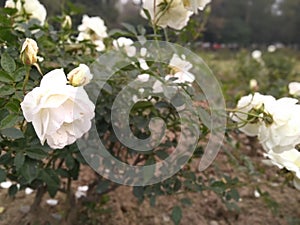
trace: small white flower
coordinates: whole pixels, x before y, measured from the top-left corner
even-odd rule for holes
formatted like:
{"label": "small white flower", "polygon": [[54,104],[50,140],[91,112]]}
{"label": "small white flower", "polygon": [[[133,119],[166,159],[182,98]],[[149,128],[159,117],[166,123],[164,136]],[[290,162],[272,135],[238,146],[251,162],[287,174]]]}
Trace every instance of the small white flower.
{"label": "small white flower", "polygon": [[269,158],[273,164],[280,168],[281,169],[285,168],[286,169],[289,171],[293,172],[294,176],[295,175],[294,181],[294,185],[299,191],[300,189],[300,163],[300,153],[299,151],[295,149],[290,149],[292,150],[288,150],[281,153],[277,153],[273,151],[270,151],[264,155]]}
{"label": "small white flower", "polygon": [[132,57],[136,55],[136,48],[133,46],[132,46],[134,42],[129,38],[121,37],[116,40],[113,40],[113,45],[117,50],[121,48],[123,48],[128,56],[128,57]]}
{"label": "small white flower", "polygon": [[255,190],[254,192],[254,196],[257,198],[259,198],[261,196],[259,192],[257,191],[259,190]]}
{"label": "small white flower", "polygon": [[73,143],[91,129],[91,120],[94,116],[94,111],[95,107],[82,87],[75,87],[67,84],[66,76],[62,69],[57,69],[48,73],[42,78],[40,86],[35,88],[25,96],[21,106],[24,116],[27,122],[31,122],[42,145],[46,140],[49,146],[54,149],[61,149]]}
{"label": "small white flower", "polygon": [[[147,0],[143,0],[143,8],[149,12],[153,24],[154,24],[163,28],[169,27],[178,30],[180,30],[186,26],[190,18],[190,17],[193,13],[185,8],[183,2],[180,0]],[[142,11],[141,15],[145,18],[147,19],[147,18],[144,12]]]}
{"label": "small white flower", "polygon": [[256,79],[251,79],[249,83],[250,90],[257,91],[258,89],[258,83]]}
{"label": "small white flower", "polygon": [[273,151],[279,153],[289,150],[295,147],[300,141],[300,105],[296,104],[298,101],[297,99],[289,98],[281,98],[266,107],[269,113],[272,117],[273,122],[270,124],[262,123],[260,127],[259,126],[258,138],[260,142],[266,151]]}
{"label": "small white flower", "polygon": [[256,93],[253,95],[251,94],[247,96],[244,96],[239,100],[236,108],[238,112],[234,113],[231,117],[234,121],[239,123],[242,125],[239,129],[247,135],[250,136],[257,136],[262,122],[261,119],[256,120],[252,121],[249,122],[247,113],[248,113],[253,109],[259,110],[261,108],[268,108],[268,104],[269,105],[276,101],[276,99],[272,96],[261,95],[260,93]]}
{"label": "small white flower", "polygon": [[[175,53],[170,61],[169,66],[171,69],[173,73],[173,76],[171,75],[166,76],[167,81],[168,80],[172,77],[178,78],[172,82],[177,83],[191,83],[195,80],[195,76],[188,71],[193,67],[192,64],[184,59],[181,58],[176,54]],[[185,58],[184,55],[183,58]]]}
{"label": "small white flower", "polygon": [[25,190],[25,194],[28,195],[32,194],[34,191],[34,190],[30,188],[26,188]]}
{"label": "small white flower", "polygon": [[251,54],[253,59],[256,60],[261,60],[262,54],[263,53],[259,50],[254,50]]}
{"label": "small white flower", "polygon": [[0,183],[0,187],[4,189],[8,189],[12,186],[12,182],[8,181],[7,181]]}
{"label": "small white flower", "polygon": [[295,96],[300,96],[300,82],[293,82],[289,83],[288,87],[289,89],[289,94]]}
{"label": "small white flower", "polygon": [[84,64],[80,64],[79,67],[76,68],[69,72],[67,76],[68,79],[70,84],[75,87],[82,86],[83,86],[89,83],[93,77],[88,66]]}
{"label": "small white flower", "polygon": [[87,185],[83,185],[85,186],[78,186],[77,190],[79,191],[86,192],[89,190],[89,186]]}
{"label": "small white flower", "polygon": [[276,46],[274,45],[269,45],[267,49],[268,51],[268,52],[272,53],[276,51]]}
{"label": "small white flower", "polygon": [[58,200],[54,199],[50,199],[46,200],[46,203],[51,206],[56,206],[58,204]]}
{"label": "small white flower", "polygon": [[139,81],[143,82],[147,82],[149,80],[150,76],[149,74],[140,74],[142,75],[138,75],[137,78]]}
{"label": "small white flower", "polygon": [[86,15],[83,15],[82,24],[78,26],[79,34],[77,38],[78,41],[89,40],[90,40],[96,45],[96,49],[97,51],[101,51],[105,50],[105,46],[103,42],[104,38],[108,37],[107,31],[107,27],[105,25],[104,21],[99,17],[90,17]]}
{"label": "small white flower", "polygon": [[29,16],[29,20],[38,20],[40,25],[44,25],[46,19],[47,13],[47,12],[44,6],[37,0],[23,0],[24,4],[22,8],[22,0],[16,0],[16,2],[13,0],[7,0],[5,4],[5,7],[10,8],[15,8],[17,9],[19,14],[22,15],[23,13],[23,9]]}

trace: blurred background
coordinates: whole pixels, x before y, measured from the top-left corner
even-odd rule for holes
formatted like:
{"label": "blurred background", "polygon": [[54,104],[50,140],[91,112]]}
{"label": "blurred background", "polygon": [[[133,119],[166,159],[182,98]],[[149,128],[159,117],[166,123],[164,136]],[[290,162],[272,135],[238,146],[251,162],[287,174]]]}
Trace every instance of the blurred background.
{"label": "blurred background", "polygon": [[[212,0],[210,14],[204,35],[200,37],[198,41],[203,41],[211,43],[215,43],[237,45],[246,47],[255,44],[259,45],[280,44],[287,45],[292,48],[299,48],[300,40],[300,7],[299,0]],[[87,13],[88,15],[101,16],[105,21],[110,29],[120,27],[121,22],[126,22],[135,25],[142,24],[146,26],[148,22],[139,16],[141,0],[75,0],[71,1],[59,0],[40,0],[46,7],[49,15],[60,14],[63,9],[62,5],[71,8],[79,14]],[[79,24],[82,16],[74,17],[75,26]],[[197,15],[194,18],[201,20],[201,16]],[[5,0],[0,1],[3,7]]]}

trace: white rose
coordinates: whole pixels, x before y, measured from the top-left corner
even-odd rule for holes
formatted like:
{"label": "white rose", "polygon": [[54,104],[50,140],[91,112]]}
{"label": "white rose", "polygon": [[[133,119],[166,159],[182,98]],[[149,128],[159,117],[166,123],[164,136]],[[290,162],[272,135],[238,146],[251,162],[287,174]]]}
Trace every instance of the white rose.
{"label": "white rose", "polygon": [[281,169],[285,168],[286,169],[289,171],[293,172],[293,173],[295,176],[294,182],[294,186],[299,190],[300,190],[300,164],[300,153],[299,151],[295,149],[290,149],[292,150],[285,151],[281,153],[277,153],[273,151],[270,151],[264,155],[269,158],[273,164],[277,166]]}
{"label": "white rose", "polygon": [[290,82],[288,86],[289,90],[289,94],[292,95],[296,96],[300,96],[300,82],[291,82],[291,84]]}
{"label": "white rose", "polygon": [[70,84],[73,86],[77,87],[79,86],[83,86],[89,83],[90,81],[93,77],[88,66],[84,64],[80,64],[79,67],[76,68],[69,72],[67,76],[68,79]]}
{"label": "white rose", "polygon": [[269,45],[267,49],[268,51],[268,52],[272,53],[276,51],[276,46],[274,45]]}
{"label": "white rose", "polygon": [[14,0],[7,0],[5,4],[5,7],[11,8],[15,8],[18,10],[19,14],[23,14],[23,8],[28,15],[29,15],[29,19],[34,19],[38,20],[40,25],[44,25],[46,19],[47,13],[47,12],[44,6],[37,0],[24,0],[24,4],[22,8],[22,2],[21,0],[17,0],[15,4]]}
{"label": "white rose", "polygon": [[82,87],[74,87],[70,85],[67,85],[67,81],[66,76],[62,69],[57,69],[50,72],[43,77],[40,86],[35,88],[25,96],[21,106],[24,116],[27,121],[32,123],[38,137],[43,145],[46,140],[49,146],[54,149],[61,149],[73,143],[91,128],[91,120],[94,116],[94,112],[95,106],[89,99],[88,95]]}
{"label": "white rose", "polygon": [[35,40],[28,38],[27,37],[22,46],[21,51],[20,57],[23,64],[28,65],[32,65],[36,63],[38,58],[37,57],[38,50],[38,46]]}
{"label": "white rose", "polygon": [[[237,109],[237,112],[231,115],[232,120],[233,120],[241,125],[239,129],[247,135],[250,136],[257,136],[258,134],[259,128],[262,124],[262,120],[246,115],[253,109],[258,110],[264,108],[264,112],[267,113],[268,106],[277,100],[274,97],[265,95],[261,95],[260,93],[256,93],[253,95],[251,94],[247,96],[242,97],[238,102],[236,109]],[[249,121],[248,122],[249,118],[253,119],[253,121]]]}
{"label": "white rose", "polygon": [[181,56],[183,57],[181,58],[176,54],[175,53],[170,61],[169,66],[170,67],[172,71],[171,71],[173,75],[168,75],[166,76],[166,80],[168,80],[173,77],[177,78],[175,81],[174,79],[174,83],[191,83],[195,80],[195,76],[191,73],[188,71],[193,67],[191,63],[185,60],[185,56]]}
{"label": "white rose", "polygon": [[97,51],[101,51],[105,50],[105,46],[103,42],[104,38],[108,37],[107,31],[107,27],[105,25],[104,21],[99,17],[90,17],[86,15],[84,15],[82,20],[82,24],[78,26],[78,31],[80,32],[77,38],[78,41],[89,40],[90,40],[96,45],[96,49]]}
{"label": "white rose", "polygon": [[121,37],[116,40],[113,40],[113,45],[117,50],[121,48],[123,48],[128,56],[128,57],[132,57],[136,55],[136,48],[133,46],[132,46],[134,42],[129,38]]}
{"label": "white rose", "polygon": [[268,111],[272,117],[273,122],[270,124],[262,124],[259,129],[258,138],[266,151],[273,151],[279,153],[294,148],[300,141],[300,105],[296,104],[298,101],[297,99],[289,98],[281,98],[274,102],[268,106]]}
{"label": "white rose", "polygon": [[198,11],[198,9],[203,11],[207,4],[208,4],[212,1],[210,0],[182,0],[183,3],[185,7],[189,10],[194,11],[192,12],[197,13]]}
{"label": "white rose", "polygon": [[259,50],[254,50],[251,54],[252,58],[255,60],[260,61],[261,60],[262,52]]}
{"label": "white rose", "polygon": [[[143,8],[149,12],[153,24],[154,24],[163,28],[169,27],[178,30],[180,30],[186,26],[188,22],[190,17],[193,13],[185,8],[183,2],[180,0],[155,0],[157,1],[151,0],[143,0]],[[142,10],[141,14],[143,17],[147,19],[147,17],[143,11]],[[156,5],[154,7],[154,5],[156,1]],[[170,4],[170,6],[167,5]]]}

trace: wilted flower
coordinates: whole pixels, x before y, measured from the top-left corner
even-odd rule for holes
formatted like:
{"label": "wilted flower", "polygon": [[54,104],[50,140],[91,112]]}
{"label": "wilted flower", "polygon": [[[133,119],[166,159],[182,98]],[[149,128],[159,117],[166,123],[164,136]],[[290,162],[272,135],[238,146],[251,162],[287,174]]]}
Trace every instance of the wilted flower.
{"label": "wilted flower", "polygon": [[298,101],[297,99],[289,98],[281,98],[272,103],[267,106],[268,112],[272,118],[272,123],[262,123],[259,129],[258,138],[266,151],[273,151],[279,153],[294,148],[300,141],[300,105],[296,104]]}
{"label": "wilted flower", "polygon": [[197,13],[198,11],[198,9],[203,11],[207,4],[208,4],[212,1],[210,0],[182,0],[183,3],[185,7],[189,10],[194,11],[192,12]]}
{"label": "wilted flower", "polygon": [[[37,0],[7,0],[5,4],[5,7],[10,8],[15,8],[17,9],[19,14],[21,15],[23,14],[23,10],[29,15],[29,19],[33,21],[34,20],[40,21],[39,22],[40,25],[44,25],[47,14],[47,12],[44,6]],[[22,7],[22,2],[24,2],[23,6]]]}
{"label": "wilted flower", "polygon": [[74,87],[70,85],[67,85],[67,80],[63,69],[57,69],[48,73],[42,78],[40,86],[35,88],[25,96],[21,106],[26,121],[31,122],[42,145],[46,140],[49,146],[54,149],[61,149],[73,143],[91,128],[91,120],[94,116],[94,111],[95,107],[89,98],[83,87]]}
{"label": "wilted flower", "polygon": [[70,84],[75,87],[87,85],[93,77],[88,66],[84,64],[80,64],[79,67],[76,68],[69,72],[67,76],[68,79]]}
{"label": "wilted flower", "polygon": [[20,57],[23,64],[28,65],[32,65],[36,63],[38,58],[37,59],[38,47],[36,41],[35,41],[32,39],[28,38],[27,37],[22,46]]}
{"label": "wilted flower", "polygon": [[300,96],[300,82],[291,82],[291,84],[290,82],[288,86],[289,90],[289,94],[292,95],[296,96]]}
{"label": "wilted flower", "polygon": [[113,45],[116,49],[123,48],[128,56],[128,57],[132,57],[136,55],[136,48],[133,46],[132,46],[134,42],[129,38],[121,37],[116,40],[113,40]]}
{"label": "wilted flower", "polygon": [[90,40],[96,45],[96,49],[97,51],[101,51],[105,50],[105,46],[103,42],[104,38],[108,37],[107,31],[107,27],[105,25],[103,20],[99,17],[90,17],[86,15],[84,15],[82,20],[82,24],[78,26],[79,34],[77,38],[78,41],[89,40]]}
{"label": "wilted flower", "polygon": [[[153,24],[159,26],[163,28],[168,27],[178,30],[180,30],[187,25],[188,22],[190,17],[193,13],[185,8],[183,3],[182,0],[143,0],[143,9],[147,10],[149,13]],[[141,15],[145,18],[147,19],[147,17],[143,11],[142,11]]]}
{"label": "wilted flower", "polygon": [[264,155],[269,158],[273,164],[277,166],[281,169],[285,168],[286,169],[294,174],[294,185],[299,191],[300,189],[300,153],[299,151],[295,149],[290,149],[292,150],[288,150],[281,153],[277,153],[273,151],[270,151]]}
{"label": "wilted flower", "polygon": [[241,125],[239,129],[247,135],[250,136],[257,136],[259,131],[259,129],[263,121],[263,116],[269,115],[267,110],[272,103],[276,101],[276,100],[273,96],[263,95],[259,94],[261,93],[256,93],[253,95],[251,94],[247,96],[242,97],[238,102],[237,107],[236,106],[237,112],[231,115],[231,116],[234,121],[239,123]]}
{"label": "wilted flower", "polygon": [[185,60],[185,56],[181,56],[184,58],[181,58],[176,54],[175,53],[170,61],[169,66],[171,69],[171,71],[172,75],[168,75],[166,78],[167,80],[173,77],[178,79],[174,80],[174,83],[187,83],[185,82],[191,83],[195,80],[195,76],[188,71],[194,66],[191,63]]}

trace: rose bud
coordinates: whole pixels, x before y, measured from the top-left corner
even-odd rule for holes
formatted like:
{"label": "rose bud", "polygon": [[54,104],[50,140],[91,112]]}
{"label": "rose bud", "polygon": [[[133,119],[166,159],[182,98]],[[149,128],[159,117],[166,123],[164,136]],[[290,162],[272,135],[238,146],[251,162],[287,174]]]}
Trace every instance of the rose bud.
{"label": "rose bud", "polygon": [[79,67],[76,68],[69,72],[69,73],[67,76],[68,79],[70,84],[73,86],[77,87],[79,86],[83,86],[89,83],[93,76],[90,72],[90,71],[89,67],[84,64],[80,64]]}
{"label": "rose bud", "polygon": [[21,53],[20,57],[23,64],[28,65],[32,65],[36,63],[37,62],[37,58],[38,48],[36,41],[35,41],[32,39],[28,38],[27,37],[22,46]]}

